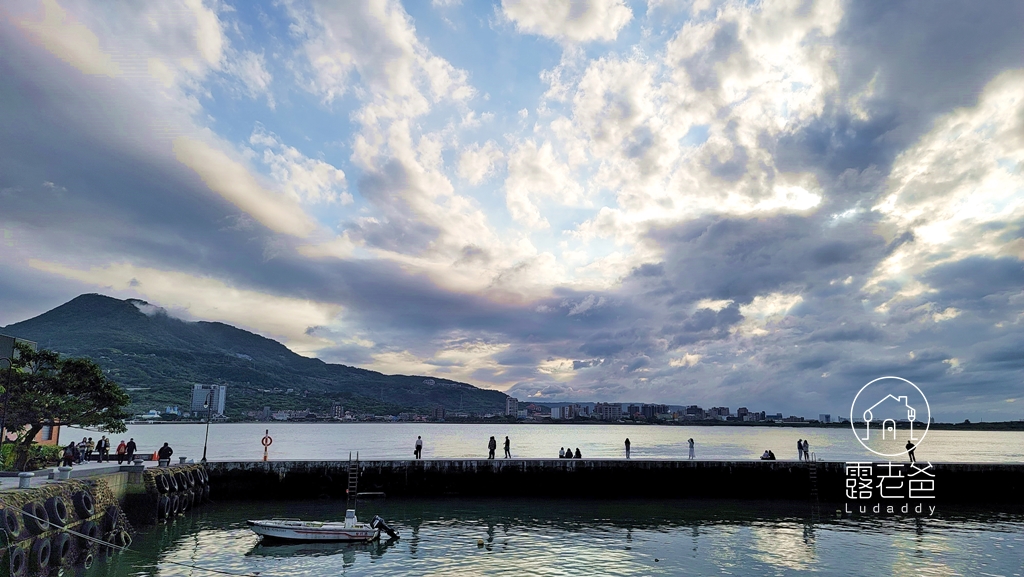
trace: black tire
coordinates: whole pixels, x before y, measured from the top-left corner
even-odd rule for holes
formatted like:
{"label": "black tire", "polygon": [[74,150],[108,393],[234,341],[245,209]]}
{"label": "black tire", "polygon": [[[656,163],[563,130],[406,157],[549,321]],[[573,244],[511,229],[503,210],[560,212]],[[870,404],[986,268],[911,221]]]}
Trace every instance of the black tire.
{"label": "black tire", "polygon": [[32,545],[30,558],[35,569],[42,569],[48,566],[50,562],[51,552],[51,546],[49,538],[43,538],[41,539],[37,539]]}
{"label": "black tire", "polygon": [[174,474],[174,477],[177,483],[179,491],[185,491],[188,487],[187,482],[184,473],[179,472]]}
{"label": "black tire", "polygon": [[76,513],[80,519],[85,519],[95,515],[95,503],[91,494],[87,491],[79,491],[72,496],[72,500]]}
{"label": "black tire", "polygon": [[24,505],[22,515],[25,526],[32,535],[37,535],[50,529],[50,525],[47,513],[44,507],[36,502],[31,502]]}
{"label": "black tire", "polygon": [[69,513],[67,507],[63,498],[55,496],[46,500],[44,506],[47,512],[51,524],[57,527],[65,527],[69,520]]}
{"label": "black tire", "polygon": [[175,492],[179,490],[179,487],[176,476],[169,473],[167,476],[169,484],[169,488],[170,492]]}
{"label": "black tire", "polygon": [[23,526],[21,522],[21,517],[14,509],[8,508],[4,508],[1,519],[2,520],[3,528],[11,540],[17,540],[21,535],[23,530]]}
{"label": "black tire", "polygon": [[163,519],[169,517],[170,513],[170,498],[166,495],[161,495],[158,500],[157,505],[157,519]]}
{"label": "black tire", "polygon": [[65,532],[61,532],[54,537],[53,539],[51,555],[51,560],[54,565],[61,565],[71,552],[72,546],[72,541],[69,534]]}
{"label": "black tire", "polygon": [[91,552],[87,552],[82,558],[81,566],[88,570],[93,565],[94,561],[94,557]]}
{"label": "black tire", "polygon": [[173,494],[175,495],[171,495],[171,515],[173,516],[177,515],[180,511],[180,500],[178,494]]}
{"label": "black tire", "polygon": [[185,472],[184,475],[185,480],[188,487],[191,488],[195,486],[196,482],[195,476],[191,470]]}
{"label": "black tire", "polygon": [[17,547],[10,550],[9,569],[9,574],[13,577],[22,575],[26,572],[27,562],[25,551],[23,548]]}
{"label": "black tire", "polygon": [[169,490],[169,483],[166,475],[156,475],[155,480],[158,492],[163,493],[167,493]]}
{"label": "black tire", "polygon": [[100,533],[99,529],[93,521],[84,521],[79,527],[77,532],[86,537],[79,537],[82,546],[88,548],[96,542],[93,540],[98,538]]}

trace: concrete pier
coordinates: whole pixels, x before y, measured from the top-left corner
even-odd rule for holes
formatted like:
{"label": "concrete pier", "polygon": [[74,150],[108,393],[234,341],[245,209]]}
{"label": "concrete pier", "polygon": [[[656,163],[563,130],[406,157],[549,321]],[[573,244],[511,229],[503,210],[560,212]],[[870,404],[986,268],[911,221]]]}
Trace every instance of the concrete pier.
{"label": "concrete pier", "polygon": [[[613,498],[710,498],[811,500],[816,492],[818,500],[837,503],[846,500],[846,462],[819,462],[811,464],[791,461],[726,461],[505,459],[471,460],[416,460],[360,461],[359,492],[384,492],[387,496],[566,497]],[[208,463],[211,487],[219,499],[291,499],[344,498],[347,485],[348,461],[241,461]],[[933,463],[928,472],[934,475],[934,503],[996,503],[1024,505],[1024,465]]]}

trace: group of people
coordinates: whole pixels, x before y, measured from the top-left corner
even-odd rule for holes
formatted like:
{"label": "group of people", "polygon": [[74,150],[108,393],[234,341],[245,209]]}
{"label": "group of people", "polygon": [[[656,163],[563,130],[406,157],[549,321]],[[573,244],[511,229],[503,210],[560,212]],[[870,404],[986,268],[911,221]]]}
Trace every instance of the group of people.
{"label": "group of people", "polygon": [[577,447],[575,450],[575,454],[572,449],[573,448],[565,449],[564,447],[559,449],[559,458],[578,459],[582,458],[581,450]]}
{"label": "group of people", "polygon": [[809,444],[807,440],[803,439],[798,439],[797,443],[798,455],[799,460],[803,461],[805,460],[809,461],[811,459],[809,449]]}
{"label": "group of people", "polygon": [[[494,459],[497,446],[497,442],[494,436],[491,436],[488,442],[488,459]],[[504,440],[504,458],[511,458],[510,447],[510,440],[507,435]]]}
{"label": "group of people", "polygon": [[759,459],[764,460],[776,460],[776,458],[775,453],[768,449],[766,449]]}
{"label": "group of people", "polygon": [[[109,462],[111,441],[104,435],[97,443],[90,437],[85,437],[77,444],[73,441],[64,448],[61,462],[63,466],[70,466],[92,461],[94,453],[98,462]],[[137,449],[135,441],[132,437],[127,443],[122,439],[116,449],[117,463],[122,465],[126,460],[131,463]]]}

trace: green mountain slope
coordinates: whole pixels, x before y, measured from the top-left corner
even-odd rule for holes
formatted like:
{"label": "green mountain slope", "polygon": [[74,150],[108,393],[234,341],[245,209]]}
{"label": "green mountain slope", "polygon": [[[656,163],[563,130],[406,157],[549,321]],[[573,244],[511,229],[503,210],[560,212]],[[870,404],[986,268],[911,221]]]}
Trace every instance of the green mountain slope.
{"label": "green mountain slope", "polygon": [[[235,418],[268,405],[274,410],[323,410],[338,402],[347,409],[380,414],[393,414],[404,410],[425,413],[439,404],[449,411],[476,413],[503,412],[506,394],[440,378],[432,378],[434,385],[425,384],[423,376],[389,375],[300,356],[278,342],[220,322],[188,322],[176,319],[138,299],[121,300],[97,294],[85,294],[34,318],[4,327],[0,332],[37,342],[41,348],[53,349],[65,355],[87,357],[97,362],[111,378],[129,390],[136,412],[176,405],[187,411],[192,384],[227,384],[226,413]],[[281,392],[260,392],[277,388]]]}

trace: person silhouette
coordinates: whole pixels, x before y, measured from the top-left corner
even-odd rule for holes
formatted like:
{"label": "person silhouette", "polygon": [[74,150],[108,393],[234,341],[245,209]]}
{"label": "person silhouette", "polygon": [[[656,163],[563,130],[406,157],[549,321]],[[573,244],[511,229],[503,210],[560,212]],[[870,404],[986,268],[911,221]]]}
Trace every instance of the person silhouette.
{"label": "person silhouette", "polygon": [[911,463],[916,463],[916,458],[914,453],[916,446],[912,442],[908,440],[905,447],[906,449]]}

